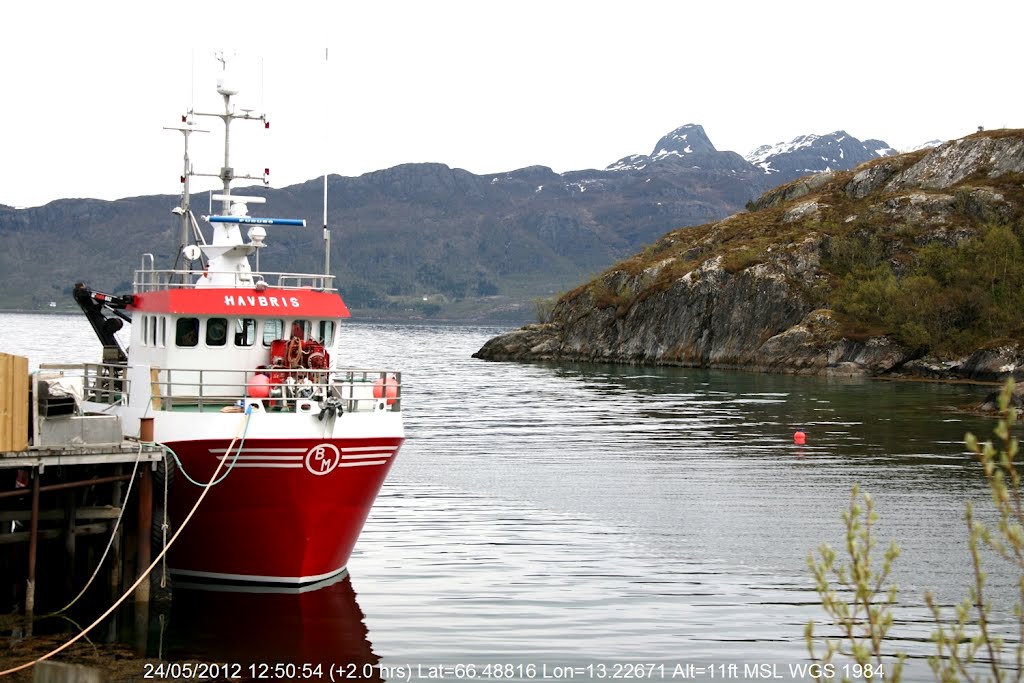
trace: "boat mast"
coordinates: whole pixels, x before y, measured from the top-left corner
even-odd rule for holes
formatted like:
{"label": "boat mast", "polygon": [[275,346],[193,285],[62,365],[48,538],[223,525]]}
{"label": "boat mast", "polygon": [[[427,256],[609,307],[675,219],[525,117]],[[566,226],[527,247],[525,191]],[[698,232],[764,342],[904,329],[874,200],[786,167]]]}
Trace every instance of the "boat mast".
{"label": "boat mast", "polygon": [[[232,119],[231,97],[237,93],[228,82],[227,61],[223,53],[220,53],[217,58],[222,64],[222,76],[217,83],[217,92],[223,96],[225,112],[221,117],[224,122],[224,161],[219,176],[223,183],[222,194],[226,197],[230,197],[230,186],[233,175],[233,170],[230,165],[230,126]],[[227,214],[230,206],[230,199],[224,199],[222,206],[222,212]]]}
{"label": "boat mast", "polygon": [[[324,263],[325,287],[330,276],[330,232],[328,226],[328,164],[325,163],[323,185],[323,237],[325,249]],[[324,128],[325,142],[324,147],[325,153],[329,160],[329,124],[326,118],[331,107],[325,106],[324,109],[325,115]],[[328,66],[328,48],[325,46],[325,71]]]}
{"label": "boat mast", "polygon": [[222,52],[215,56],[222,66],[221,75],[217,80],[217,91],[224,99],[224,113],[207,113],[190,110],[189,116],[207,116],[219,118],[224,122],[224,161],[219,173],[215,174],[190,172],[191,175],[220,178],[223,184],[222,193],[222,212],[226,214],[230,213],[231,200],[230,196],[232,180],[239,179],[261,180],[265,186],[269,184],[269,168],[265,168],[261,176],[246,174],[242,175],[236,174],[230,163],[230,132],[231,122],[236,119],[263,121],[265,129],[269,129],[269,122],[265,114],[254,115],[252,109],[242,109],[237,114],[230,98],[239,93],[231,83],[228,68],[228,57]]}
{"label": "boat mast", "polygon": [[189,230],[191,226],[189,178],[192,174],[189,152],[189,135],[195,132],[209,132],[208,130],[196,128],[189,122],[187,116],[182,115],[182,125],[174,126],[164,126],[165,130],[179,130],[184,136],[184,153],[183,170],[180,180],[182,187],[182,192],[180,206],[172,211],[180,216],[180,238],[178,248],[179,254],[189,243]]}

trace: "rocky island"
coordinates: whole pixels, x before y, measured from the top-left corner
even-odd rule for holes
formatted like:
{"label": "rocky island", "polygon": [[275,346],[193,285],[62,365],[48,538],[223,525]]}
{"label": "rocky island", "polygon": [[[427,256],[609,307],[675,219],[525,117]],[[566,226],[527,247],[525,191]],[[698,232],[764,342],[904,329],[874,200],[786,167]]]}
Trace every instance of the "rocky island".
{"label": "rocky island", "polygon": [[933,148],[872,160],[852,170],[808,176],[772,190],[727,219],[700,226],[679,228],[556,300],[539,322],[491,339],[473,356],[491,360],[599,362],[733,368],[767,372],[996,380],[1024,375],[1024,130],[983,131]]}

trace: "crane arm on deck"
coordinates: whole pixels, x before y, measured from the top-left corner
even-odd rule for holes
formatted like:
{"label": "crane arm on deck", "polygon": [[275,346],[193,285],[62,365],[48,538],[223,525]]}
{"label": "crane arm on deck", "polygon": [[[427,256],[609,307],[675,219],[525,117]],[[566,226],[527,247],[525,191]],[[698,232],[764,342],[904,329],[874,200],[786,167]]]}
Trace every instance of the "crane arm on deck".
{"label": "crane arm on deck", "polygon": [[122,321],[131,322],[131,315],[124,310],[133,303],[133,295],[117,296],[91,290],[83,283],[79,282],[74,287],[73,296],[92,326],[104,349],[103,358],[104,363],[127,363],[127,355],[114,334],[123,327]]}

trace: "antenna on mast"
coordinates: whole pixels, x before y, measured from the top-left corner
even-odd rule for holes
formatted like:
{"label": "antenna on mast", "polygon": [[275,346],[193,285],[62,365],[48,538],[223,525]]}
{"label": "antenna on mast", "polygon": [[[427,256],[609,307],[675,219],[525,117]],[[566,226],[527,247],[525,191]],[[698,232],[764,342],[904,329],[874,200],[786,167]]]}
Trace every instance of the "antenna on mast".
{"label": "antenna on mast", "polygon": [[[323,187],[323,236],[325,247],[325,262],[324,266],[325,286],[330,275],[330,232],[328,226],[328,177],[327,160],[325,157]],[[327,114],[330,110],[329,106],[325,106],[324,131],[325,142],[324,147],[327,158],[329,158],[329,147],[328,143],[329,135],[329,126],[327,120]],[[325,46],[325,71],[327,71],[328,63],[328,47]]]}
{"label": "antenna on mast", "polygon": [[[269,185],[269,168],[265,168],[262,175],[243,174],[237,173],[230,163],[231,131],[231,123],[235,120],[254,120],[263,122],[265,129],[269,129],[269,122],[265,114],[256,114],[250,109],[240,108],[237,112],[231,98],[239,93],[228,67],[229,61],[232,57],[222,51],[215,54],[215,59],[221,63],[221,73],[216,82],[217,92],[223,97],[224,111],[220,113],[189,111],[189,116],[205,116],[219,118],[224,122],[224,161],[219,173],[202,173],[192,172],[191,175],[220,178],[222,185],[221,196],[230,197],[232,181],[243,179],[261,180],[264,185]],[[222,200],[225,214],[230,210],[230,200]]]}
{"label": "antenna on mast", "polygon": [[172,211],[179,215],[180,225],[180,239],[178,249],[179,258],[189,242],[189,232],[191,225],[189,179],[192,174],[191,164],[189,154],[189,138],[192,133],[209,131],[195,127],[185,114],[181,118],[181,125],[171,126],[165,126],[164,129],[180,131],[183,135],[184,144],[183,170],[180,179],[182,190],[180,206]]}

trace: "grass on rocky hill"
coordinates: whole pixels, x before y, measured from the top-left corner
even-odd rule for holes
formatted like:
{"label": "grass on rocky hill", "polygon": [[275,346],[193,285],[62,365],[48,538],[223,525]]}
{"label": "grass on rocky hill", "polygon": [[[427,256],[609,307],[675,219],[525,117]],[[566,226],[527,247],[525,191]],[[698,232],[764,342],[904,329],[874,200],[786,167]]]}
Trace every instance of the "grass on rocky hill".
{"label": "grass on rocky hill", "polygon": [[[751,205],[755,210],[739,213],[717,223],[678,229],[563,296],[565,302],[587,292],[599,308],[613,307],[622,318],[639,302],[667,291],[682,277],[711,258],[721,257],[722,268],[732,274],[758,264],[785,259],[808,239],[818,241],[820,260],[813,289],[796,282],[815,307],[832,309],[844,336],[860,340],[885,333],[912,350],[952,357],[986,345],[1024,338],[1024,175],[1012,173],[990,179],[983,170],[940,192],[917,189],[886,195],[873,193],[862,199],[851,199],[845,188],[861,168],[837,173],[813,191],[783,202],[778,198],[796,194],[803,179],[774,190]],[[908,167],[927,154],[926,150],[872,161]],[[976,134],[993,137],[1021,136],[1023,131],[1002,131]],[[804,217],[795,208],[803,204],[813,207]]]}

